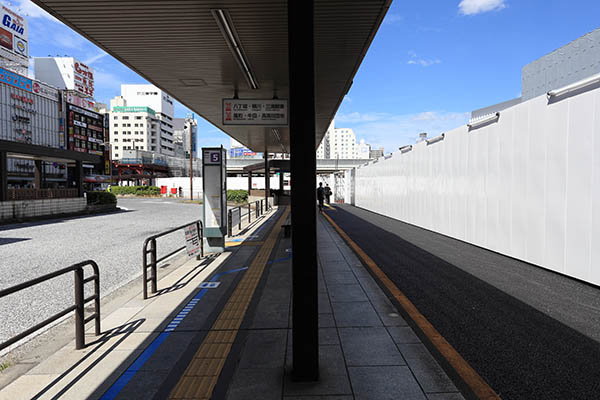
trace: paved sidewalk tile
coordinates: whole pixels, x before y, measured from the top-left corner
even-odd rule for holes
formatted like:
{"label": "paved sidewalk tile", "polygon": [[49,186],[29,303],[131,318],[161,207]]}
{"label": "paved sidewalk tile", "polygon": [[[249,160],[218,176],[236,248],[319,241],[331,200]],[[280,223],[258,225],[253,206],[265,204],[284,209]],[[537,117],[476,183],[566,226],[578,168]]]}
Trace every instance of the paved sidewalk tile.
{"label": "paved sidewalk tile", "polygon": [[353,389],[356,400],[395,400],[399,399],[408,400],[425,400],[426,398],[414,377],[408,367],[402,366],[378,366],[376,367],[350,367],[348,368]]}
{"label": "paved sidewalk tile", "polygon": [[399,344],[398,346],[407,363],[426,393],[453,392],[458,392],[458,390],[423,344]]}
{"label": "paved sidewalk tile", "polygon": [[[300,396],[315,395],[338,395],[353,394],[350,385],[347,373],[342,350],[339,345],[332,345],[330,346],[319,346],[320,366],[320,382],[315,382],[305,383],[293,382],[288,373],[284,386],[284,395],[296,395]],[[291,366],[291,354],[286,365]]]}
{"label": "paved sidewalk tile", "polygon": [[394,342],[387,331],[384,327],[362,327],[360,328],[340,328],[339,331],[347,366],[406,365]]}
{"label": "paved sidewalk tile", "polygon": [[332,303],[339,302],[364,302],[369,301],[367,297],[359,284],[328,284],[328,289],[331,300]]}
{"label": "paved sidewalk tile", "polygon": [[366,302],[342,302],[332,303],[336,323],[338,327],[348,327],[371,326],[382,326],[382,323],[380,319],[370,303],[365,301]]}

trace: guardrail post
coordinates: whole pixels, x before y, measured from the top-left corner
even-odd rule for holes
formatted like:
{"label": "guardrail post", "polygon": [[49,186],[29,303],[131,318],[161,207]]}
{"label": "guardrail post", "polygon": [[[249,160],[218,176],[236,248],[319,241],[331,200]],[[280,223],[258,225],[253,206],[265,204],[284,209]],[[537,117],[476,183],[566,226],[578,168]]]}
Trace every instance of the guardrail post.
{"label": "guardrail post", "polygon": [[230,209],[229,211],[228,209],[228,227],[227,225],[228,232],[228,236],[231,237],[232,235],[232,211],[234,211]]}
{"label": "guardrail post", "polygon": [[100,284],[99,279],[100,281],[99,271],[95,265],[91,265],[93,266],[94,274],[96,275],[94,281],[94,293],[96,296],[94,303],[95,307],[95,312],[96,316],[95,321],[95,335],[98,336],[101,334],[100,307]]}
{"label": "guardrail post", "polygon": [[200,250],[201,248],[200,256],[197,256],[196,259],[199,260],[204,256],[204,248],[203,243],[204,245],[203,238],[203,232],[201,224],[198,220],[196,223],[197,227],[198,237],[200,241]]}
{"label": "guardrail post", "polygon": [[84,315],[84,299],[83,276],[83,268],[78,268],[74,271],[75,277],[74,281],[75,297],[75,324],[76,346],[77,350],[85,348]]}
{"label": "guardrail post", "polygon": [[156,263],[157,258],[156,239],[152,239],[151,242],[151,272],[152,276],[151,277],[151,293],[156,293],[157,291],[157,261]]}
{"label": "guardrail post", "polygon": [[143,250],[143,277],[142,275],[143,283],[143,298],[145,301],[148,297],[147,284],[147,266],[148,268],[147,261],[147,249],[146,245],[144,245]]}

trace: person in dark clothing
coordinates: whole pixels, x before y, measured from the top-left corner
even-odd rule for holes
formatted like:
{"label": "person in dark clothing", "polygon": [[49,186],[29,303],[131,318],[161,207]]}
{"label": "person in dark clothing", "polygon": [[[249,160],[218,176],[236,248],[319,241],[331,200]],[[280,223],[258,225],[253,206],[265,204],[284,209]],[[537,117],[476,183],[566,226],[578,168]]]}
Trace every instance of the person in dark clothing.
{"label": "person in dark clothing", "polygon": [[322,185],[323,185],[321,181],[319,184],[319,186],[317,189],[317,197],[319,205],[319,211],[321,211],[323,210],[323,206],[325,195],[325,190]]}
{"label": "person in dark clothing", "polygon": [[327,203],[327,204],[331,204],[330,199],[332,193],[331,189],[327,183],[324,189]]}

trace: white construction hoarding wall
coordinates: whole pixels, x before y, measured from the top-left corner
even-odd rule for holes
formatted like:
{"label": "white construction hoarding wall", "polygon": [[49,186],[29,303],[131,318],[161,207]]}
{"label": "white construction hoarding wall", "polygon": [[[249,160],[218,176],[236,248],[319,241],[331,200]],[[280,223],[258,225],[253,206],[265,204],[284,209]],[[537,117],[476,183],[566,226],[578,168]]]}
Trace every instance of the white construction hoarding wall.
{"label": "white construction hoarding wall", "polygon": [[[355,180],[347,179],[345,201],[370,210],[595,284],[600,286],[600,89],[594,89],[570,97],[549,101],[544,95],[502,111],[498,121],[469,131],[466,125],[446,133],[444,140],[428,145],[424,142],[414,145],[411,152],[395,152],[390,159],[383,159],[357,169]],[[355,189],[355,203],[350,197]]]}

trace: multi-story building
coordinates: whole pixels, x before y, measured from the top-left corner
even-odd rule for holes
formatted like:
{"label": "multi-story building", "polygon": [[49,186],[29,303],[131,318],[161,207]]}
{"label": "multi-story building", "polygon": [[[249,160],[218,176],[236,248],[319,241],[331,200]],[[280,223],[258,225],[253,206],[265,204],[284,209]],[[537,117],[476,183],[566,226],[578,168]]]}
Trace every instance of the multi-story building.
{"label": "multi-story building", "polygon": [[133,107],[146,107],[153,110],[155,119],[158,120],[158,126],[160,141],[157,137],[156,150],[162,154],[170,156],[175,155],[173,118],[174,120],[174,106],[173,99],[167,94],[153,85],[149,84],[123,84],[121,87],[121,97],[125,100],[126,106]]}
{"label": "multi-story building", "polygon": [[369,145],[363,142],[362,144],[358,145],[356,141],[356,136],[351,128],[336,128],[333,121],[317,149],[317,159],[359,159],[366,155],[368,159],[368,153],[363,154],[362,149]]}
{"label": "multi-story building", "polygon": [[160,120],[156,117],[156,113],[152,108],[143,106],[131,106],[121,105],[126,103],[122,97],[115,97],[111,102],[111,109],[109,122],[110,132],[110,142],[112,149],[112,156],[113,160],[121,160],[124,154],[124,150],[140,150],[154,152],[158,154],[165,154],[161,151],[165,148],[172,148],[173,144],[171,139],[164,138],[160,131]]}
{"label": "multi-story building", "polygon": [[34,69],[36,78],[51,85],[63,90],[71,91],[85,98],[94,98],[94,72],[92,68],[72,57],[36,57],[34,60]]}
{"label": "multi-story building", "polygon": [[169,156],[175,156],[175,142],[173,120],[174,108],[172,98],[152,85],[121,85],[121,95],[111,99],[110,126],[110,142],[112,149],[112,156],[115,161],[123,158],[123,150],[141,150]]}
{"label": "multi-story building", "polygon": [[378,149],[371,149],[369,153],[369,159],[377,159],[384,156],[384,148],[382,147]]}
{"label": "multi-story building", "polygon": [[174,140],[174,157],[189,158],[190,150],[190,134],[192,138],[192,147],[191,152],[193,158],[198,158],[197,155],[196,143],[197,139],[197,121],[190,117],[185,118],[173,118]]}
{"label": "multi-story building", "polygon": [[230,138],[229,158],[261,158],[263,157],[262,153],[258,153],[246,147],[234,139]]}
{"label": "multi-story building", "polygon": [[371,155],[371,148],[370,144],[366,143],[364,139],[361,139],[359,143],[357,145],[357,158],[360,159],[368,159],[372,158]]}

